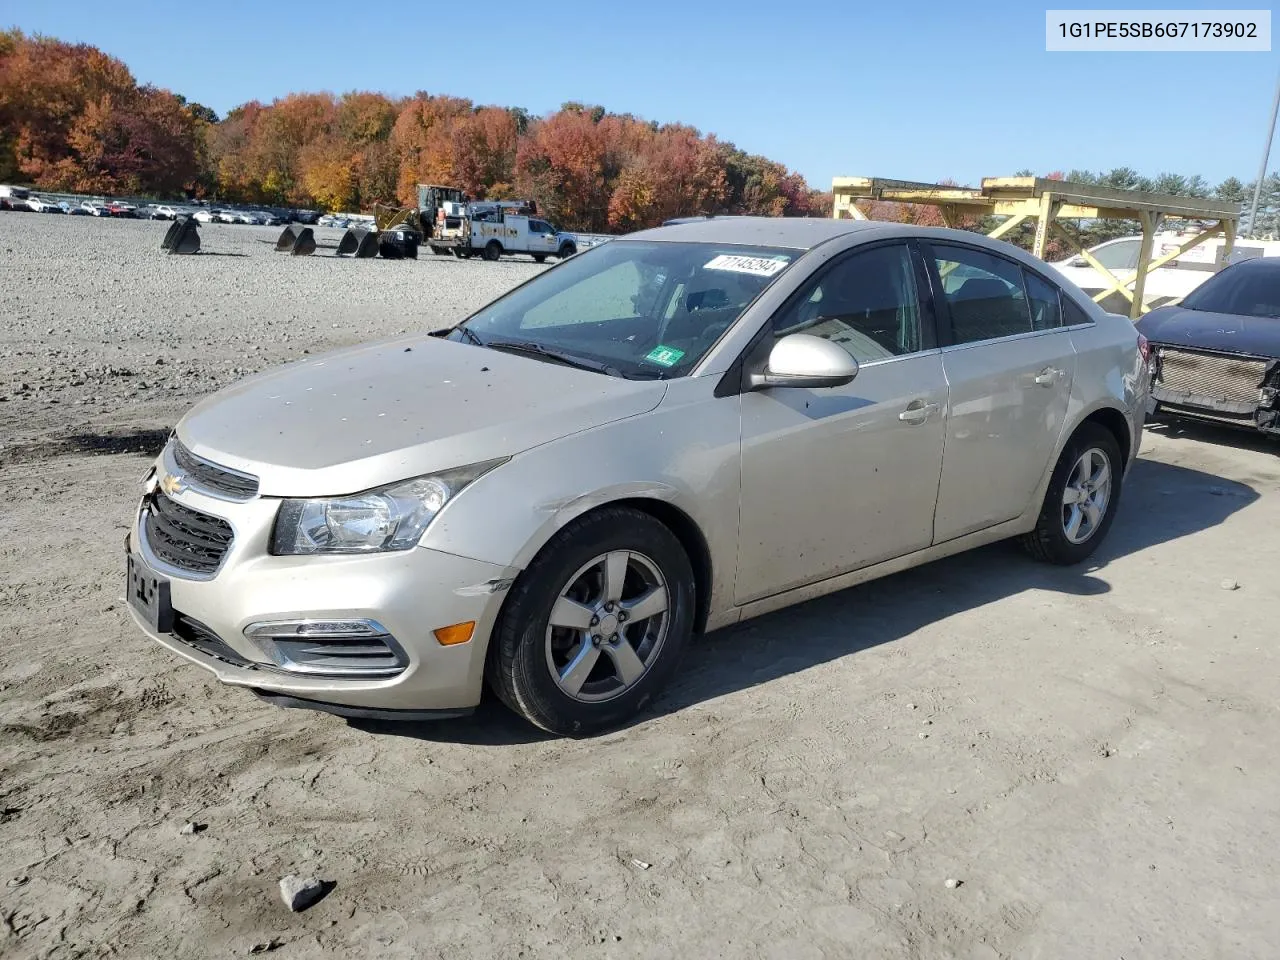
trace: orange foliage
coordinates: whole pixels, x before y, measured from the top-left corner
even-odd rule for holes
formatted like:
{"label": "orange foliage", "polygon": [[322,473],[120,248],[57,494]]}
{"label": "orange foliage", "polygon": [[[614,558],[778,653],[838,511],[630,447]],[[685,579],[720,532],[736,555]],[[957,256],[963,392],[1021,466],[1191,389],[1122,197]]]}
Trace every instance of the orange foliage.
{"label": "orange foliage", "polygon": [[291,94],[266,104],[251,100],[219,120],[206,108],[163,90],[139,86],[123,63],[91,47],[0,32],[0,177],[90,192],[175,196],[183,192],[237,201],[356,210],[381,202],[417,203],[417,183],[454,184],[476,199],[522,197],[536,200],[551,220],[568,229],[629,230],[657,224],[668,218],[704,213],[829,216],[831,196],[811,190],[798,174],[678,123],[664,126],[574,102],[542,118],[530,118],[522,111],[421,92],[401,100],[366,91]]}

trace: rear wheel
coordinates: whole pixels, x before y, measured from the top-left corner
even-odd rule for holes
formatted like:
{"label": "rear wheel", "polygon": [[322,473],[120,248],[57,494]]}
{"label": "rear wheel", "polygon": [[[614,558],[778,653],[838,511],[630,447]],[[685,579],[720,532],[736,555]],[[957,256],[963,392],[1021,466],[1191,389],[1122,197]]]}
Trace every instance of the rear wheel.
{"label": "rear wheel", "polygon": [[1051,477],[1036,527],[1022,538],[1023,547],[1036,559],[1062,565],[1079,563],[1091,555],[1104,539],[1113,521],[1121,490],[1123,467],[1121,450],[1113,434],[1098,424],[1084,423],[1075,433],[1064,449]]}
{"label": "rear wheel", "polygon": [[497,261],[500,257],[502,252],[502,248],[499,242],[495,240],[490,240],[483,249],[483,259],[490,261]]}
{"label": "rear wheel", "polygon": [[533,254],[533,258],[536,262],[540,264],[545,262],[547,258],[546,254]]}
{"label": "rear wheel", "polygon": [[589,735],[621,724],[643,708],[671,677],[692,634],[694,615],[694,579],[690,562],[678,539],[652,515],[630,508],[605,508],[570,523],[553,538],[512,587],[496,626],[485,670],[492,688],[509,707],[548,732],[568,736]]}

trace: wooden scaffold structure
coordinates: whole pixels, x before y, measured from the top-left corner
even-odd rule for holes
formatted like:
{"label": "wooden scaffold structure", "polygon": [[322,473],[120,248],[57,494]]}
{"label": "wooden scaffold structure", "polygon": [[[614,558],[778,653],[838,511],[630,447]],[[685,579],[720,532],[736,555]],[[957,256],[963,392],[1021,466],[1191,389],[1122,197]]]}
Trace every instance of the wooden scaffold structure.
{"label": "wooden scaffold structure", "polygon": [[[856,205],[856,201],[879,201],[936,206],[945,224],[954,227],[965,213],[1006,218],[987,234],[999,238],[1026,221],[1034,219],[1036,229],[1032,252],[1042,259],[1050,234],[1061,238],[1102,276],[1106,287],[1092,298],[1099,303],[1117,291],[1130,302],[1129,317],[1135,320],[1150,309],[1143,299],[1148,274],[1214,237],[1225,238],[1217,266],[1226,265],[1232,252],[1240,217],[1239,206],[1222,201],[1112,188],[1037,177],[1005,177],[983,178],[980,189],[870,177],[837,177],[833,179],[833,218],[868,219]],[[1131,277],[1119,278],[1090,254],[1073,228],[1061,221],[1082,219],[1136,220],[1141,226],[1142,238],[1136,272]],[[1204,228],[1172,251],[1152,260],[1155,238],[1164,223],[1171,220],[1196,221]]]}

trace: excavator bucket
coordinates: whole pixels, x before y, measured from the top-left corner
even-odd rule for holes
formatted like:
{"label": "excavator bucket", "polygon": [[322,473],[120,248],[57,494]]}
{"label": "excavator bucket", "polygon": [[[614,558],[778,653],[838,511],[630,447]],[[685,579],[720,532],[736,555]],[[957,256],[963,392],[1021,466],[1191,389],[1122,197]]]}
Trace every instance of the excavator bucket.
{"label": "excavator bucket", "polygon": [[172,245],[172,241],[174,237],[180,230],[183,223],[188,217],[183,216],[177,218],[169,225],[167,229],[161,245],[161,250],[169,250]]}
{"label": "excavator bucket", "polygon": [[377,255],[379,247],[378,232],[366,229],[353,227],[346,230],[340,241],[336,252],[338,256],[352,256],[356,258],[371,258]]}
{"label": "excavator bucket", "polygon": [[313,228],[297,224],[290,224],[284,230],[277,241],[275,248],[277,252],[287,252],[294,256],[308,256],[315,252],[316,246]]}
{"label": "excavator bucket", "polygon": [[200,237],[198,231],[198,221],[188,216],[183,216],[174,221],[168,229],[162,243],[162,249],[166,250],[171,254],[194,254],[200,251]]}

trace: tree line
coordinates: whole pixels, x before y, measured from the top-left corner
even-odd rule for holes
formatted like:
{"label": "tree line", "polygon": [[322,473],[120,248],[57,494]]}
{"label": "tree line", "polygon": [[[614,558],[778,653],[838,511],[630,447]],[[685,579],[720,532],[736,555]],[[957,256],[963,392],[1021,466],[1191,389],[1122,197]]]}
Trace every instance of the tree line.
{"label": "tree line", "polygon": [[[370,209],[375,202],[415,205],[417,183],[457,185],[475,199],[534,199],[549,219],[569,229],[619,232],[651,226],[669,218],[703,213],[830,216],[831,194],[811,188],[800,175],[775,162],[679,123],[662,124],[583,103],[569,103],[541,118],[519,108],[478,105],[464,98],[421,92],[399,99],[372,92],[292,94],[269,103],[247,102],[220,118],[210,109],[167,90],[138,84],[124,63],[91,46],[13,32],[0,32],[0,181],[28,182],[45,189],[169,199],[188,198],[353,211]],[[1121,188],[1225,199],[1247,208],[1253,186],[1232,177],[1213,187],[1201,177],[1164,173],[1149,178],[1126,166],[1104,172],[1055,170],[1049,177]],[[1257,227],[1261,233],[1280,233],[1280,174],[1264,180]],[[871,218],[940,225],[936,208],[867,203]],[[1097,221],[1081,229],[1089,244],[1134,231],[1129,222]],[[1030,246],[1030,227],[1009,234],[1011,241]],[[994,225],[975,218],[961,225],[982,231]]]}
{"label": "tree line", "polygon": [[225,117],[169,91],[138,84],[124,64],[94,47],[9,31],[0,34],[0,180],[20,180],[46,189],[165,198],[183,197],[342,210],[367,210],[376,202],[415,205],[418,182],[457,185],[475,199],[533,198],[550,219],[575,229],[624,231],[656,224],[667,218],[708,212],[804,216],[830,214],[830,195],[810,188],[799,173],[683,124],[661,124],[582,103],[567,103],[548,116],[536,117],[519,108],[477,105],[466,99],[423,92],[397,99],[370,92],[292,94],[267,104],[254,101],[232,109]]}

